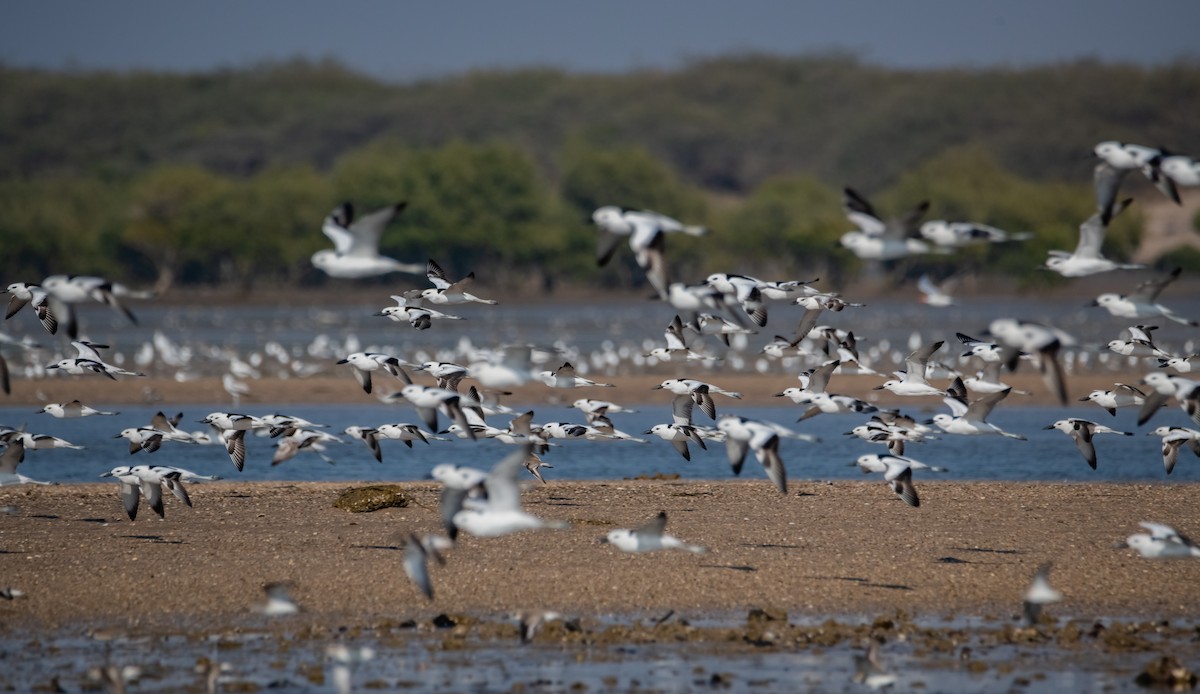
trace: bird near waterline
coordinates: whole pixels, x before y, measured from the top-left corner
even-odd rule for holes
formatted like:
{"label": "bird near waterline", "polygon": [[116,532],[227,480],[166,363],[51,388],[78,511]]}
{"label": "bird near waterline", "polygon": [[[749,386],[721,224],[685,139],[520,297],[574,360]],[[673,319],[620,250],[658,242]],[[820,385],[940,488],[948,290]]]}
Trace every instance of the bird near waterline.
{"label": "bird near waterline", "polygon": [[1049,574],[1052,564],[1048,562],[1038,567],[1030,584],[1025,593],[1023,601],[1023,613],[1027,626],[1035,628],[1041,618],[1042,609],[1045,605],[1060,602],[1064,595],[1049,584]]}
{"label": "bird near waterline", "polygon": [[1093,440],[1096,434],[1107,433],[1128,436],[1133,436],[1131,432],[1119,431],[1092,421],[1078,418],[1068,418],[1059,420],[1043,428],[1047,430],[1058,430],[1071,438],[1084,459],[1093,470],[1097,469],[1097,456]]}

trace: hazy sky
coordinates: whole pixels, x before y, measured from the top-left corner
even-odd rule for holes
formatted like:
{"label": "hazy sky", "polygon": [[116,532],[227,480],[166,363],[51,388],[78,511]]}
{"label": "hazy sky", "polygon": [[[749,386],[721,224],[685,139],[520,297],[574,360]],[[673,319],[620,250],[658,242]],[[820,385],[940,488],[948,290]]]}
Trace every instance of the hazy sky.
{"label": "hazy sky", "polygon": [[1006,65],[1018,66],[1088,57],[1153,65],[1181,58],[1200,59],[1200,0],[764,0],[716,1],[597,0],[333,1],[297,0],[28,0],[5,3],[0,14],[0,62],[24,66],[172,70],[200,70],[296,57],[334,58],[350,67],[383,78],[406,79],[455,73],[475,68],[552,66],[574,71],[621,71],[650,67],[676,67],[691,59],[742,51],[799,55],[843,48],[877,64],[908,67]]}

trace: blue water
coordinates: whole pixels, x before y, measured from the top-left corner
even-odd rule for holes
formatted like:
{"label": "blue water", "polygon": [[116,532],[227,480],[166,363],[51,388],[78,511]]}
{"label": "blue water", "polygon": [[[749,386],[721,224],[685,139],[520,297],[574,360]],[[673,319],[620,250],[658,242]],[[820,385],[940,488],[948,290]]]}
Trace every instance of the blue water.
{"label": "blue water", "polygon": [[[486,468],[512,450],[499,442],[458,440],[417,443],[410,449],[395,441],[382,441],[384,463],[377,463],[363,444],[350,440],[344,445],[331,444],[325,453],[336,465],[307,452],[275,467],[270,464],[275,442],[267,437],[248,436],[245,471],[238,473],[222,447],[167,443],[157,452],[129,454],[126,440],[113,438],[122,428],[147,425],[155,408],[124,407],[118,416],[59,420],[26,408],[0,407],[0,423],[65,438],[85,448],[29,451],[21,473],[40,480],[66,483],[99,481],[99,475],[117,465],[168,464],[230,479],[308,481],[402,481],[424,479],[434,464],[448,462]],[[955,480],[1168,482],[1200,480],[1200,461],[1185,448],[1172,475],[1164,474],[1159,439],[1145,434],[1157,425],[1187,426],[1190,420],[1176,407],[1167,407],[1139,430],[1133,409],[1120,410],[1115,418],[1097,408],[1000,407],[988,418],[1000,427],[1029,437],[1027,442],[997,437],[948,436],[907,447],[906,455],[928,464],[950,468],[946,473],[919,472],[917,478]],[[692,445],[692,461],[686,461],[667,443],[651,436],[648,443],[565,441],[543,457],[554,468],[542,470],[548,480],[584,480],[615,479],[658,474],[679,474],[683,479],[733,479],[722,444],[710,443],[707,452]],[[798,432],[820,436],[820,443],[784,439],[781,451],[791,480],[862,479],[862,473],[850,463],[864,453],[884,453],[885,448],[842,434],[866,419],[866,415],[823,415],[795,424],[799,408],[727,408],[718,400],[719,410],[788,425]],[[335,433],[352,424],[371,426],[399,422],[420,422],[409,406],[308,405],[292,406],[257,405],[239,409],[249,414],[287,413],[325,424]],[[1085,463],[1068,436],[1042,427],[1067,416],[1088,418],[1135,435],[1098,435],[1095,440],[1099,463],[1094,471]],[[616,428],[638,437],[652,425],[671,420],[668,404],[642,405],[637,413],[612,415]],[[579,411],[562,407],[537,407],[534,421],[584,421]],[[190,431],[205,428],[196,421],[212,410],[228,410],[228,405],[189,406],[180,427]],[[750,459],[741,474],[748,478],[764,478],[761,468]],[[504,427],[504,419],[492,423]]]}

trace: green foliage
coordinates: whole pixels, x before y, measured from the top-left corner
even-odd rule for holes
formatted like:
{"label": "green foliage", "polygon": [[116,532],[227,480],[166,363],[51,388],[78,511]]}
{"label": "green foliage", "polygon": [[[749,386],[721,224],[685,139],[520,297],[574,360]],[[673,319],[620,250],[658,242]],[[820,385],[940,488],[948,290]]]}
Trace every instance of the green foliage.
{"label": "green foliage", "polygon": [[1159,265],[1166,268],[1181,267],[1188,276],[1200,274],[1200,250],[1190,247],[1179,247],[1163,255],[1159,260]]}
{"label": "green foliage", "polygon": [[[1051,273],[1033,271],[1051,249],[1072,250],[1080,224],[1093,210],[1090,148],[1101,139],[1119,139],[1200,152],[1200,67],[1188,62],[1148,69],[1084,61],[1029,69],[897,71],[866,64],[848,54],[797,58],[748,55],[698,61],[681,70],[609,76],[569,75],[555,70],[481,71],[436,81],[390,84],[357,75],[330,61],[291,61],[201,74],[63,73],[0,67],[0,269],[13,280],[33,281],[51,272],[94,273],[136,283],[171,278],[183,283],[320,282],[308,256],[330,243],[318,230],[326,213],[344,199],[362,213],[406,199],[409,207],[382,236],[382,252],[410,263],[434,257],[455,275],[486,266],[489,282],[506,284],[572,282],[629,286],[643,279],[626,250],[608,268],[595,267],[595,233],[584,221],[601,205],[651,209],[713,229],[705,238],[673,237],[668,242],[672,277],[692,282],[717,269],[781,278],[819,276],[834,282],[863,268],[836,240],[850,227],[842,215],[840,189],[847,184],[869,195],[884,215],[898,214],[924,198],[933,202],[929,218],[979,222],[1036,235],[1026,242],[972,248],[906,265],[900,271],[948,274],[967,268],[1014,277],[1025,283],[1057,281]],[[1141,215],[1137,204],[1113,223],[1104,248],[1109,257],[1127,259],[1139,242]],[[1156,195],[1138,176],[1130,176],[1129,191]]]}
{"label": "green foliage", "polygon": [[730,210],[721,225],[725,232],[713,236],[713,243],[720,252],[712,254],[708,269],[712,271],[729,271],[729,258],[736,258],[744,267],[732,268],[769,279],[776,275],[781,279],[801,279],[805,276],[825,276],[854,261],[845,254],[836,252],[838,237],[850,227],[841,211],[841,192],[809,175],[769,179],[743,203]]}

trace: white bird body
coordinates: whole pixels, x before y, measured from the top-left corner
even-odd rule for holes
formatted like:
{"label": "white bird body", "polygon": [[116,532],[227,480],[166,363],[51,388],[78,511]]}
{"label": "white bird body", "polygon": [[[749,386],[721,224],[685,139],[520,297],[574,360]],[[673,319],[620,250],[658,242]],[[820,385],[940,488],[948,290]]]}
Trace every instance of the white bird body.
{"label": "white bird body", "polygon": [[385,228],[405,207],[406,203],[392,205],[354,220],[352,205],[345,203],[329,214],[322,224],[322,231],[334,244],[334,249],[318,250],[311,258],[312,265],[332,277],[354,279],[366,278],[397,271],[416,274],[424,272],[426,268],[419,264],[406,264],[380,254],[379,249],[380,238]]}
{"label": "white bird body", "polygon": [[635,529],[618,529],[608,532],[602,541],[628,553],[643,553],[671,549],[679,549],[701,555],[707,552],[704,547],[683,542],[677,538],[665,533],[666,513],[661,511],[653,520]]}
{"label": "white bird body", "polygon": [[985,395],[973,401],[968,405],[964,404],[951,414],[939,413],[933,417],[933,423],[947,433],[962,435],[998,435],[1019,440],[1026,440],[1024,436],[1004,431],[995,425],[986,421],[987,417],[998,402],[1004,399],[1011,391],[1006,389],[997,393]]}
{"label": "white bird body", "polygon": [[1160,169],[1176,183],[1185,186],[1200,186],[1200,162],[1191,157],[1180,155],[1164,157],[1160,163]]}
{"label": "white bird body", "polygon": [[453,522],[459,529],[478,537],[497,537],[525,530],[548,528],[564,528],[567,524],[557,521],[547,521],[525,512],[521,507],[517,474],[522,469],[532,450],[532,446],[524,445],[508,455],[493,467],[483,482],[487,495],[487,501],[471,507],[465,507],[453,515]]}
{"label": "white bird body", "polygon": [[1157,523],[1147,522],[1140,522],[1139,525],[1149,530],[1150,534],[1136,534],[1128,536],[1124,544],[1130,548],[1135,549],[1143,558],[1158,559],[1183,558],[1200,557],[1200,548],[1189,538],[1181,534],[1172,527]]}
{"label": "white bird body", "polygon": [[118,413],[98,410],[83,404],[78,400],[65,403],[54,403],[48,404],[43,407],[42,412],[61,419],[66,418],[76,418],[101,415],[110,416],[120,414]]}

